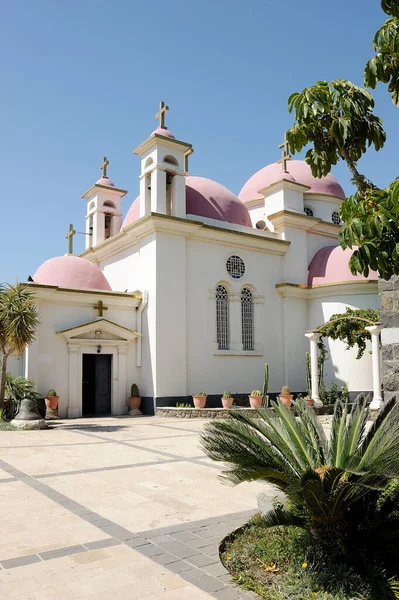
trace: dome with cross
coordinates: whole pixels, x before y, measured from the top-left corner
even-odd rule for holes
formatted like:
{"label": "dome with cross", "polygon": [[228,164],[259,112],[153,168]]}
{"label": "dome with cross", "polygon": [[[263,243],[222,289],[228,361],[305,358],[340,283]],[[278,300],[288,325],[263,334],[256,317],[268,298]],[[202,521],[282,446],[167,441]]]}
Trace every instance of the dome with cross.
{"label": "dome with cross", "polygon": [[238,195],[239,199],[245,203],[255,199],[259,199],[263,197],[258,191],[267,187],[283,179],[289,180],[309,187],[305,192],[306,194],[323,195],[331,196],[342,199],[345,199],[345,192],[336,178],[331,173],[322,178],[315,178],[312,174],[310,166],[303,160],[286,160],[286,170],[283,172],[281,163],[275,162],[263,168],[254,174],[245,184]]}
{"label": "dome with cross", "polygon": [[38,268],[33,276],[34,283],[51,286],[80,290],[91,290],[112,291],[111,287],[106,278],[97,266],[91,262],[83,258],[70,254],[66,254],[68,255],[55,257],[46,261]]}

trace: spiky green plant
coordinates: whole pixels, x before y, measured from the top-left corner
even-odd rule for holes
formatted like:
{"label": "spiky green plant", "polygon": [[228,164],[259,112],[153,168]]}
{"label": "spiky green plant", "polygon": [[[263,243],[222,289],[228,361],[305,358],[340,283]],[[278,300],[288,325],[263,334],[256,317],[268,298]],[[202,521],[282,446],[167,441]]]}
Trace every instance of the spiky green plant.
{"label": "spiky green plant", "polygon": [[308,398],[312,396],[312,392],[311,371],[311,362],[310,353],[306,351],[306,382]]}
{"label": "spiky green plant", "polygon": [[269,367],[268,363],[265,363],[264,368],[264,383],[263,390],[262,407],[267,408],[265,407],[269,407],[269,398],[268,394],[269,380]]}
{"label": "spiky green plant", "polygon": [[14,353],[21,354],[25,349],[34,339],[39,322],[37,306],[35,304],[33,292],[24,284],[18,283],[14,285],[0,285],[0,356],[2,361],[0,376],[0,409],[4,407],[6,369],[8,357]]}
{"label": "spiky green plant", "polygon": [[392,508],[398,507],[399,487],[395,488],[390,497],[389,523],[382,507],[376,506],[394,477],[399,479],[399,403],[394,399],[385,406],[367,433],[366,426],[368,411],[364,397],[359,397],[348,416],[348,404],[336,403],[329,442],[313,410],[302,399],[294,402],[298,418],[279,400],[274,411],[259,410],[255,419],[241,411],[231,411],[229,419],[208,423],[201,436],[201,443],[207,455],[213,459],[231,465],[222,475],[235,484],[246,481],[265,480],[286,494],[288,505],[271,511],[265,516],[269,527],[283,525],[305,528],[313,537],[315,543],[329,553],[334,552],[360,556],[369,552],[386,567],[384,555],[398,558],[399,517]]}

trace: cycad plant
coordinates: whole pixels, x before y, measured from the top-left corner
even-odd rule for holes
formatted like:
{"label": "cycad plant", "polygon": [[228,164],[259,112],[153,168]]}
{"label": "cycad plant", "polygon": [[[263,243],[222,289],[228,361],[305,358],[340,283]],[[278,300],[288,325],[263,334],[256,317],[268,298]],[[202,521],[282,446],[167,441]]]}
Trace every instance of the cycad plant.
{"label": "cycad plant", "polygon": [[236,484],[246,481],[265,480],[284,492],[287,498],[287,503],[272,510],[264,517],[267,526],[295,526],[303,528],[310,533],[316,546],[329,555],[341,555],[355,560],[372,561],[376,568],[390,569],[398,559],[396,548],[399,537],[399,516],[397,512],[399,489],[395,481],[399,474],[399,404],[394,399],[388,403],[366,433],[368,411],[364,397],[359,396],[349,416],[347,404],[336,403],[329,442],[313,409],[301,400],[295,402],[297,417],[280,401],[273,410],[259,410],[256,418],[249,417],[242,411],[232,411],[229,419],[208,423],[201,437],[201,443],[208,456],[217,461],[223,461],[231,466],[221,475]]}
{"label": "cycad plant", "polygon": [[33,292],[24,284],[18,283],[14,285],[0,286],[0,357],[1,361],[0,382],[0,410],[4,408],[4,402],[6,379],[6,372],[7,360],[10,355],[14,353],[20,354],[34,339],[39,322],[37,306],[35,305]]}

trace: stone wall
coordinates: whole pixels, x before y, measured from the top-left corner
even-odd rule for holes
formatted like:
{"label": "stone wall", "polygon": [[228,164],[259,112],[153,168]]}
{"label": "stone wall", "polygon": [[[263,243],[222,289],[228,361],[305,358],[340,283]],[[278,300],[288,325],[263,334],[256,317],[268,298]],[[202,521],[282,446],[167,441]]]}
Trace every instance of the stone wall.
{"label": "stone wall", "polygon": [[380,321],[383,329],[381,334],[382,344],[382,361],[383,365],[382,376],[385,402],[394,396],[399,397],[399,276],[394,276],[389,281],[379,280],[380,307],[381,313]]}

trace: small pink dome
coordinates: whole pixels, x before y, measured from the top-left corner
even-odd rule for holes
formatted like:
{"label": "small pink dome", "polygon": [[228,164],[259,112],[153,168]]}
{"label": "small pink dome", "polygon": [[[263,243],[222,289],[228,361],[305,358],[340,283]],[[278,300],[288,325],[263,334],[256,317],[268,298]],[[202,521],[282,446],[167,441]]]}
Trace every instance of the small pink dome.
{"label": "small pink dome", "polygon": [[363,275],[352,275],[348,265],[350,259],[354,250],[348,249],[343,250],[340,246],[327,246],[319,250],[314,256],[309,266],[308,282],[308,286],[324,284],[331,284],[341,282],[352,282],[368,280],[378,281],[378,273],[371,271],[366,279]]}
{"label": "small pink dome", "polygon": [[33,276],[34,282],[39,284],[56,286],[64,288],[111,291],[111,287],[103,274],[97,266],[84,258],[72,255],[67,255],[52,258],[46,261],[39,267]]}
{"label": "small pink dome", "polygon": [[114,187],[114,183],[107,177],[102,176],[99,180],[96,181],[96,185],[97,184]]}
{"label": "small pink dome", "polygon": [[261,196],[258,191],[284,178],[311,187],[305,192],[308,194],[314,194],[329,195],[344,199],[345,197],[345,192],[337,180],[331,173],[321,179],[316,178],[312,175],[310,166],[304,160],[288,160],[287,165],[288,173],[282,171],[281,164],[277,163],[273,163],[263,168],[256,173],[246,182],[238,196],[242,202],[247,202],[251,200],[261,198]]}
{"label": "small pink dome", "polygon": [[[186,215],[195,215],[222,221],[224,222],[252,227],[251,219],[248,211],[244,204],[229,190],[220,184],[212,180],[200,177],[186,176]],[[132,204],[122,224],[122,229],[139,219],[139,196]]]}
{"label": "small pink dome", "polygon": [[166,127],[160,128],[162,127],[159,127],[153,131],[151,135],[157,134],[160,135],[174,139],[175,139],[175,137]]}

